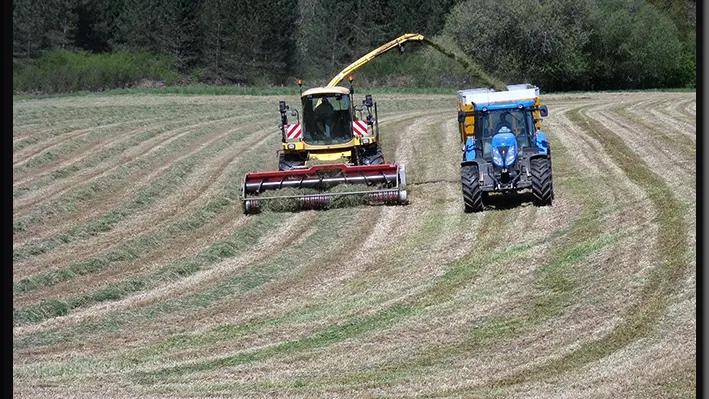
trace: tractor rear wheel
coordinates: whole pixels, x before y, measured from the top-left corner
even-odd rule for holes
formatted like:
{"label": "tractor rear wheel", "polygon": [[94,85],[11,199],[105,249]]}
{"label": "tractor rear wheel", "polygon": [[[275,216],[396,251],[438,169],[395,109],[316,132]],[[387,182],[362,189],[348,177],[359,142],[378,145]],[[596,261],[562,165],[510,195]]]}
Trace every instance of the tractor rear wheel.
{"label": "tractor rear wheel", "polygon": [[539,206],[546,206],[552,204],[553,194],[553,190],[551,168],[551,162],[546,158],[535,158],[530,161],[530,170],[532,186],[533,200],[534,205]]}
{"label": "tractor rear wheel", "polygon": [[461,168],[461,177],[464,205],[464,209],[466,213],[475,212],[479,212],[483,210],[482,192],[478,180],[478,167],[475,165],[466,165]]}

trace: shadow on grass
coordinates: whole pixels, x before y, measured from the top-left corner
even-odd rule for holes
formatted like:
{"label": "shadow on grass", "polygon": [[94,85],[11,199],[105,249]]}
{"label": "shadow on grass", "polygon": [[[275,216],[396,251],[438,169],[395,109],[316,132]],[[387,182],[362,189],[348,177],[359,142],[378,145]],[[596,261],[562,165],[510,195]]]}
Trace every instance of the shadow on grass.
{"label": "shadow on grass", "polygon": [[483,201],[485,209],[500,210],[505,210],[528,206],[533,206],[533,195],[531,191],[525,190],[520,192],[498,193],[489,193],[486,198],[484,197]]}

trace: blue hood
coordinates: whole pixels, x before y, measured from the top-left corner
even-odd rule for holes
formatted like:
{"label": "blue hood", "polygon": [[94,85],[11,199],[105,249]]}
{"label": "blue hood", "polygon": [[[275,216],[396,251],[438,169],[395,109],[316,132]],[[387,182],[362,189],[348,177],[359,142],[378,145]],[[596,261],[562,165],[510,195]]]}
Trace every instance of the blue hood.
{"label": "blue hood", "polygon": [[513,133],[497,133],[492,140],[492,151],[493,163],[498,166],[509,166],[515,163],[518,151],[517,142]]}

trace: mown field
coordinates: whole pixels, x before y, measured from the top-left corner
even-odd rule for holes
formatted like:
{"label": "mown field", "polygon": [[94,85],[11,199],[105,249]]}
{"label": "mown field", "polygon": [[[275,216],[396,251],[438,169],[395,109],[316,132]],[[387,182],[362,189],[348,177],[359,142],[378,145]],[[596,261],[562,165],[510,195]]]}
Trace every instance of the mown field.
{"label": "mown field", "polygon": [[545,94],[550,114],[542,123],[553,147],[554,205],[540,208],[514,198],[496,203],[478,214],[464,214],[461,191],[455,95],[389,94],[376,95],[386,160],[408,166],[409,206],[365,206],[325,211],[271,212],[244,217],[239,199],[240,178],[247,171],[276,169],[279,137],[278,99],[297,105],[297,96],[119,95],[15,99],[13,107],[13,396],[29,398],[385,397],[586,398],[684,398],[696,396],[696,92],[690,92]]}

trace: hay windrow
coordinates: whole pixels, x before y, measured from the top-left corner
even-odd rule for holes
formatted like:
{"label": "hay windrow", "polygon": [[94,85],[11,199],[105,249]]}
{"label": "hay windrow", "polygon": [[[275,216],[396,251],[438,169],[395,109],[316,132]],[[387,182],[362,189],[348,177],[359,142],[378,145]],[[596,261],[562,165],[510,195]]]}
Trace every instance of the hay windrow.
{"label": "hay windrow", "polygon": [[388,190],[386,186],[381,185],[349,184],[338,184],[325,189],[305,188],[300,189],[294,188],[284,188],[276,190],[268,190],[256,196],[250,196],[246,199],[260,199],[260,209],[276,212],[293,212],[305,209],[331,209],[352,207],[375,204],[382,201],[373,200],[369,195],[381,190]]}

